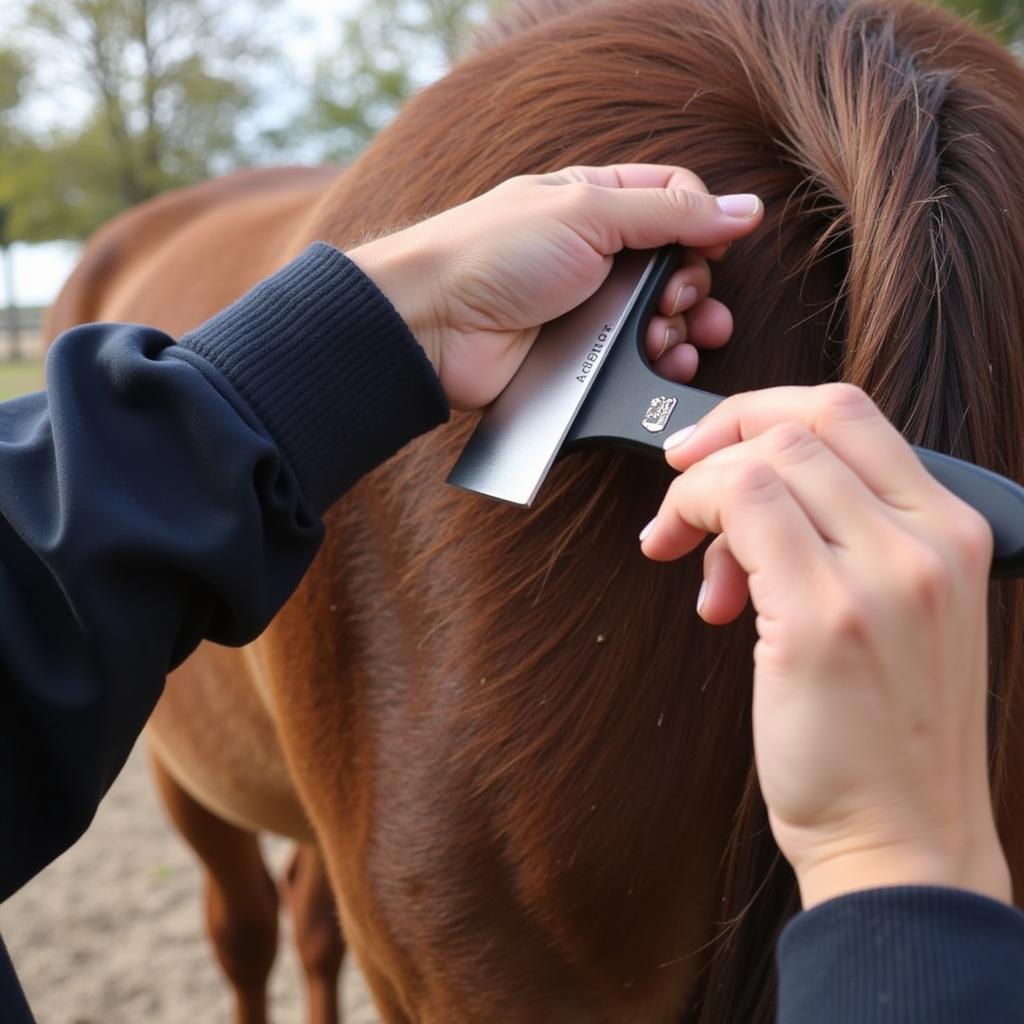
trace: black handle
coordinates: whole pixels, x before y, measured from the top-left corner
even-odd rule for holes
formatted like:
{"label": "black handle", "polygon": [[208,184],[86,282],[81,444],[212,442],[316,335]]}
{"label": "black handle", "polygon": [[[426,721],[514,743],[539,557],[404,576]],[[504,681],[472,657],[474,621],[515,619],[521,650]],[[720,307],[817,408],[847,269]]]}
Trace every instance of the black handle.
{"label": "black handle", "polygon": [[1008,478],[963,460],[931,450],[915,446],[914,450],[928,471],[945,487],[983,515],[992,529],[994,538],[994,551],[991,575],[997,578],[1024,576],[1024,488]]}
{"label": "black handle", "polygon": [[[644,357],[643,346],[647,325],[668,279],[679,264],[682,250],[675,245],[661,250],[625,324],[564,443],[562,454],[589,445],[630,447],[662,458],[662,439],[674,430],[695,422],[721,401],[723,397],[671,382],[655,374]],[[1003,476],[954,457],[914,447],[923,464],[936,479],[986,518],[994,534],[993,578],[1024,576],[1024,487]]]}

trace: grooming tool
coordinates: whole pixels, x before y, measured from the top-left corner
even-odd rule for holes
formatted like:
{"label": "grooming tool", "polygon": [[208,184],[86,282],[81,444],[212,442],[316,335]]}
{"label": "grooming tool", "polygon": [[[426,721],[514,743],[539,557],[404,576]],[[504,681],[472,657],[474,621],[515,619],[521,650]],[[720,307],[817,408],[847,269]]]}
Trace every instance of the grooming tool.
{"label": "grooming tool", "polygon": [[[544,327],[516,376],[486,411],[447,479],[451,485],[529,508],[555,459],[585,446],[632,448],[663,459],[662,439],[676,429],[694,423],[723,400],[720,396],[662,379],[649,367],[643,352],[645,332],[660,295],[680,261],[681,248],[673,246],[654,251],[623,251],[602,287],[582,305]],[[996,577],[1024,576],[1024,487],[987,469],[917,446],[915,452],[933,477],[987,518],[995,538],[992,575]]]}

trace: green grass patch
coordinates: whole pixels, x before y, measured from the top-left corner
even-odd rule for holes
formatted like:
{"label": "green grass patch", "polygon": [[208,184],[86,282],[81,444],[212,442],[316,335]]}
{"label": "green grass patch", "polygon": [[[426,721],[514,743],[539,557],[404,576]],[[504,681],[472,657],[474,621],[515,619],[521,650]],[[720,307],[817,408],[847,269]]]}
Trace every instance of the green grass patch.
{"label": "green grass patch", "polygon": [[36,359],[26,359],[18,361],[0,361],[0,401],[5,401],[23,394],[43,389],[43,361]]}

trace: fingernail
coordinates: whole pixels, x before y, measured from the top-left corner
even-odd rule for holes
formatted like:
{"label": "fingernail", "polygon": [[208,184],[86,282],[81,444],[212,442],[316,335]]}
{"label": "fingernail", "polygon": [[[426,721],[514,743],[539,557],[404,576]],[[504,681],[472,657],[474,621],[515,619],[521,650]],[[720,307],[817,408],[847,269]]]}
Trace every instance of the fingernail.
{"label": "fingernail", "polygon": [[678,330],[673,327],[666,327],[664,333],[661,347],[654,361],[656,362],[671,346],[677,342],[679,337]]}
{"label": "fingernail", "polygon": [[696,428],[697,424],[692,424],[668,436],[663,443],[663,449],[667,451],[680,445],[687,440]]}
{"label": "fingernail", "polygon": [[691,284],[681,285],[677,292],[673,307],[672,316],[690,307],[696,302],[698,295],[696,287]]}
{"label": "fingernail", "polygon": [[643,542],[645,538],[649,535],[657,520],[657,517],[653,517],[640,532],[639,537],[640,542]]}
{"label": "fingernail", "polygon": [[699,590],[696,605],[696,610],[699,615],[700,613],[707,594],[708,584],[706,579],[703,581]]}
{"label": "fingernail", "polygon": [[717,197],[716,201],[722,212],[731,217],[747,219],[755,215],[760,207],[760,199],[754,194],[736,194]]}

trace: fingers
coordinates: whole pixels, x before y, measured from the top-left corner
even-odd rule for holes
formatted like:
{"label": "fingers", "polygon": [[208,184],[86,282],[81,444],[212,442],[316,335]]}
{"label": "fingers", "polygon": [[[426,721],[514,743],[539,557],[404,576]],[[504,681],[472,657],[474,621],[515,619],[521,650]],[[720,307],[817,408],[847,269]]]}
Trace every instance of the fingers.
{"label": "fingers", "polygon": [[658,316],[652,317],[647,329],[645,341],[645,349],[648,360],[653,363],[659,359],[669,350],[687,340],[687,327],[685,319],[681,315],[676,317],[668,318]]}
{"label": "fingers", "polygon": [[720,535],[705,550],[703,572],[704,580],[698,600],[697,609],[699,615],[710,624],[719,625],[731,622],[741,614],[748,600],[748,588],[747,575],[730,550],[727,537]]}
{"label": "fingers", "polygon": [[868,488],[857,474],[811,430],[793,421],[787,421],[771,428],[756,437],[713,453],[687,471],[686,476],[693,474],[725,477],[741,472],[744,464],[760,462],[769,464],[789,491],[819,536],[839,553],[876,551],[890,544],[895,548],[904,534],[896,529],[894,514]]}
{"label": "fingers", "polygon": [[733,396],[708,413],[681,443],[666,442],[666,457],[673,467],[681,470],[723,448],[757,436],[785,421],[800,424],[817,435],[873,492],[895,507],[916,507],[922,494],[934,495],[937,485],[903,438],[860,389],[843,383],[807,388],[774,388]]}
{"label": "fingers", "polygon": [[648,327],[646,339],[646,354],[652,364],[661,358],[669,349],[688,340],[689,334],[684,314],[707,298],[711,284],[710,269],[705,259],[694,250],[686,250],[681,264],[666,284],[658,303],[658,312],[652,317]]}
{"label": "fingers", "polygon": [[808,428],[788,420],[750,439],[719,450],[694,463],[671,486],[656,517],[641,534],[642,552],[654,560],[676,559],[694,549],[709,532],[722,535],[705,552],[705,577],[700,614],[710,623],[729,622],[742,612],[748,590],[760,615],[769,607],[794,611],[809,600],[823,574],[853,572],[872,578],[883,568],[899,561],[911,538],[901,517],[873,493],[850,466]]}
{"label": "fingers", "polygon": [[[701,462],[673,481],[656,516],[641,534],[641,549],[646,556],[657,561],[673,560],[692,551],[709,533],[724,534],[735,562],[750,579],[750,592],[756,607],[797,608],[808,598],[812,582],[835,557],[771,462],[747,457],[721,469],[710,469]],[[739,601],[735,594],[726,593],[724,614],[728,615]],[[805,585],[792,586],[793,579],[801,579]]]}
{"label": "fingers", "polygon": [[608,188],[645,188],[682,189],[708,194],[708,189],[700,177],[688,169],[669,165],[632,163],[603,166],[574,166],[541,176],[541,180],[554,184],[583,183]]}
{"label": "fingers", "polygon": [[696,374],[699,363],[698,350],[691,344],[680,344],[670,349],[660,358],[652,364],[653,371],[666,379],[682,383],[686,383],[692,380]]}
{"label": "fingers", "polygon": [[706,299],[691,311],[675,318],[654,317],[649,325],[645,341],[645,350],[655,372],[669,379],[685,383],[693,379],[698,367],[698,353],[700,349],[711,349],[721,347],[730,339],[733,328],[733,320],[728,308],[713,299]]}
{"label": "fingers", "polygon": [[[711,285],[711,273],[707,261],[700,253],[692,249],[686,251],[682,264],[668,281],[659,301],[658,310],[649,323],[645,341],[646,355],[658,374],[683,383],[693,378],[697,368],[697,348],[718,348],[728,341],[733,329],[732,315],[724,305],[708,297]],[[663,359],[678,346],[683,348],[669,360]]]}
{"label": "fingers", "polygon": [[646,164],[623,164],[606,167],[573,167],[537,178],[543,183],[574,188],[573,226],[600,254],[611,255],[623,248],[646,249],[674,243],[701,248],[713,249],[751,232],[760,222],[764,211],[760,199],[751,195],[711,197],[698,177],[683,168]]}
{"label": "fingers", "polygon": [[687,340],[700,348],[711,349],[720,347],[727,343],[732,336],[734,324],[732,314],[726,306],[714,299],[709,298],[684,315],[687,328]]}
{"label": "fingers", "polygon": [[581,199],[580,220],[576,227],[597,251],[610,255],[623,248],[640,249],[654,248],[673,243],[697,247],[711,247],[742,237],[755,229],[762,219],[764,209],[756,195],[712,197],[702,193],[680,189],[615,189],[590,187]]}
{"label": "fingers", "polygon": [[684,254],[680,266],[667,282],[658,305],[659,312],[666,317],[671,317],[691,308],[707,297],[711,287],[711,273],[707,261],[699,253],[688,249]]}
{"label": "fingers", "polygon": [[[809,592],[822,571],[860,580],[859,586],[899,597],[892,581],[907,577],[914,597],[943,592],[948,574],[974,580],[983,594],[991,555],[991,530],[981,517],[929,476],[902,437],[856,389],[820,386],[738,396],[727,416],[718,419],[714,409],[688,438],[669,448],[670,462],[686,471],[672,485],[658,515],[641,536],[642,551],[656,560],[677,558],[693,549],[707,533],[724,534],[728,550],[713,544],[706,566],[708,582],[702,614],[709,622],[726,622],[742,610],[742,572],[749,576],[749,592],[760,615],[764,606],[757,593],[758,571],[779,590]],[[785,543],[782,533],[773,540],[766,524],[758,527],[747,511],[755,484],[769,494],[769,484],[785,491],[787,500],[765,508],[765,514],[799,518],[801,528],[788,524],[791,546],[759,553],[752,539],[760,533],[764,542]],[[756,402],[765,393],[780,406],[767,409],[785,418],[775,423]],[[835,419],[831,403],[837,402],[847,419]],[[903,462],[902,477],[891,480],[892,467]],[[819,432],[801,422],[800,417],[819,425]],[[822,406],[821,394],[832,390],[833,396]],[[694,462],[694,452],[713,448]]]}
{"label": "fingers", "polygon": [[708,247],[704,247],[699,250],[704,257],[710,261],[719,261],[723,259],[730,247],[731,243],[727,242],[719,245]]}

